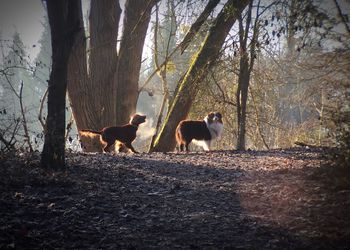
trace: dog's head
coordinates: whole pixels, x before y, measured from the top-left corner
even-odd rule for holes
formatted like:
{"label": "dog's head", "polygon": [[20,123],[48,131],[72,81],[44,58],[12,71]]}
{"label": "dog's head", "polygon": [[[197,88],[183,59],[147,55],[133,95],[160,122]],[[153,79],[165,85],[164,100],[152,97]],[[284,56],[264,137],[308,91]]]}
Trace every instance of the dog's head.
{"label": "dog's head", "polygon": [[211,112],[206,116],[204,120],[210,132],[213,139],[214,139],[221,136],[223,129],[223,124],[222,117],[221,113],[217,112]]}
{"label": "dog's head", "polygon": [[205,119],[206,120],[208,124],[217,123],[221,123],[221,124],[223,123],[222,118],[222,117],[221,113],[217,112],[212,112],[208,114]]}
{"label": "dog's head", "polygon": [[146,121],[146,117],[145,115],[135,114],[131,117],[130,122],[130,124],[133,125],[137,126],[145,122]]}

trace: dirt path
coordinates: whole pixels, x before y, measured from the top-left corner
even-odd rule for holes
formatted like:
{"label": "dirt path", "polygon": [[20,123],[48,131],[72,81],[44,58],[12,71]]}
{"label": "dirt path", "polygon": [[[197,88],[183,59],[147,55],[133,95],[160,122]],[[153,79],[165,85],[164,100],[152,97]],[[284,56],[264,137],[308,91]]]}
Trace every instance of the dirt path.
{"label": "dirt path", "polygon": [[302,248],[315,249],[345,249],[350,243],[350,186],[343,183],[333,183],[329,176],[329,170],[320,169],[321,149],[310,150],[292,149],[242,153],[227,151],[222,152],[181,154],[173,153],[165,154],[161,153],[113,156],[109,155],[74,154],[68,156],[69,167],[66,173],[46,173],[37,167],[39,155],[29,157],[2,159],[0,170],[0,249],[234,249],[298,249]]}

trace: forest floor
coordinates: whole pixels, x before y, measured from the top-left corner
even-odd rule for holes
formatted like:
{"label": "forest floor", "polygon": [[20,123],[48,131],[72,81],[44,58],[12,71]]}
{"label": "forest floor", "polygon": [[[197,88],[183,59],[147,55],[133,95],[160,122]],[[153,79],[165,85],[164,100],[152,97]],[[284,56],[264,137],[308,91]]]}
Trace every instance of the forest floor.
{"label": "forest floor", "polygon": [[336,170],[323,164],[322,156],[325,152],[321,149],[294,148],[286,150],[252,151],[245,152],[227,151],[180,153],[161,153],[126,155],[72,153],[67,155],[68,169],[64,172],[48,172],[39,168],[39,154],[0,158],[0,249],[346,249],[350,244],[350,170]]}

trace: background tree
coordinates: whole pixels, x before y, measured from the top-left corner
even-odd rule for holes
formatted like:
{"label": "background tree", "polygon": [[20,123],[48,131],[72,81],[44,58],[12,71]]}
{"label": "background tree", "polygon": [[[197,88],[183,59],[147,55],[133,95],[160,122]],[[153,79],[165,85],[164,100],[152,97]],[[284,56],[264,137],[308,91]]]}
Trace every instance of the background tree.
{"label": "background tree", "polygon": [[177,124],[187,116],[194,98],[198,92],[198,87],[211,67],[214,63],[224,42],[226,37],[235,21],[236,21],[239,15],[247,5],[249,1],[233,1],[233,0],[226,3],[216,19],[207,36],[197,56],[185,76],[179,87],[164,124],[152,150],[155,151],[170,151],[174,149],[176,143],[174,135]]}
{"label": "background tree", "polygon": [[[158,72],[158,75],[161,81],[162,88],[162,92],[163,96],[156,121],[155,132],[151,139],[150,145],[153,145],[156,137],[159,131],[163,118],[164,113],[168,111],[170,103],[171,96],[170,95],[170,88],[168,80],[168,71],[173,72],[175,70],[170,67],[175,67],[174,63],[170,59],[168,62],[167,57],[169,56],[170,50],[175,48],[176,21],[174,1],[167,1],[167,14],[164,23],[165,28],[160,30],[159,12],[159,8],[157,3],[156,6],[156,18],[154,26],[154,61],[155,67]],[[161,62],[159,57],[162,57],[162,59],[165,63],[162,67],[160,66]]]}
{"label": "background tree", "polygon": [[[344,48],[348,48],[345,32],[340,32],[342,24],[337,24],[335,12],[329,12],[327,17],[322,11],[326,6],[313,1],[308,3],[300,2],[297,12],[302,13],[292,27],[294,36],[294,61],[287,54],[287,32],[286,25],[290,17],[290,1],[278,1],[268,4],[261,0],[261,9],[259,17],[259,33],[254,54],[255,62],[250,79],[247,105],[246,136],[246,147],[257,149],[282,147],[293,147],[295,142],[300,141],[310,145],[334,145],[330,136],[334,128],[326,128],[326,123],[332,124],[325,115],[325,107],[328,93],[334,92],[324,86],[334,83],[340,84],[343,78],[342,66],[337,69],[337,62],[331,59],[333,53],[324,53],[335,45]],[[215,65],[204,80],[190,110],[190,117],[194,119],[202,119],[204,114],[211,110],[220,110],[224,115],[225,129],[222,139],[216,143],[217,148],[224,149],[229,149],[236,146],[232,143],[238,139],[237,113],[237,101],[235,95],[237,89],[240,64],[239,31],[239,26],[237,23],[233,28],[229,37],[223,46],[220,56]],[[252,23],[255,23],[255,15],[258,5],[256,1],[253,7]],[[249,31],[248,41],[252,41],[253,29],[253,24]],[[345,57],[346,50],[342,49],[341,55],[338,59]],[[327,8],[335,7],[328,3]],[[333,86],[338,90],[343,88]],[[247,48],[251,49],[250,43]],[[324,69],[321,74],[320,68]],[[338,80],[334,79],[337,74]]]}
{"label": "background tree", "polygon": [[[244,24],[242,15],[241,13],[238,19],[239,23],[239,50],[240,54],[239,75],[237,88],[236,93],[237,123],[238,127],[237,140],[237,150],[245,150],[246,124],[246,119],[248,94],[251,75],[253,68],[256,55],[255,47],[257,43],[259,27],[258,28],[259,22],[258,18],[259,14],[259,10],[260,0],[258,6],[256,10],[256,16],[254,24],[251,29],[252,15],[252,10],[253,2],[250,3],[246,14],[247,16]],[[252,28],[252,36],[249,48],[248,50],[248,35]]]}
{"label": "background tree", "polygon": [[[152,0],[143,1],[133,0],[126,0],[122,34],[119,34],[119,24],[121,13],[119,1],[111,0],[102,1],[92,0],[90,8],[89,27],[89,39],[87,45],[85,32],[81,31],[74,45],[73,54],[69,63],[69,77],[68,92],[75,120],[78,130],[84,128],[101,129],[102,127],[127,123],[130,119],[130,115],[136,112],[138,93],[138,85],[143,47],[152,9],[156,1]],[[93,145],[84,137],[83,142],[86,151],[94,151],[101,150],[100,145]],[[83,24],[82,14],[80,14],[80,23]],[[88,47],[88,56],[85,54]],[[120,43],[117,41],[120,36]]]}
{"label": "background tree", "polygon": [[30,56],[26,52],[20,34],[16,31],[11,40],[1,40],[1,57],[3,60],[1,67],[0,77],[1,81],[1,94],[0,106],[2,118],[3,118],[0,124],[0,130],[4,141],[11,141],[11,144],[22,151],[33,151],[35,139],[34,139],[38,124],[35,118],[33,119],[36,113],[35,107],[37,103],[37,93],[38,95],[37,85],[33,76],[34,66],[32,65]]}
{"label": "background tree", "polygon": [[[343,69],[347,69],[346,61],[349,48],[347,28],[349,24],[346,14],[347,4],[341,1],[320,2],[316,1],[261,1],[261,10],[259,18],[259,31],[254,56],[254,67],[251,72],[246,103],[245,141],[246,147],[255,149],[292,147],[296,141],[300,145],[339,146],[341,135],[346,133],[341,128],[346,128],[342,120],[346,120],[347,74]],[[156,12],[152,12],[151,22],[159,28],[149,28],[145,42],[140,74],[140,79],[137,110],[148,115],[148,123],[141,127],[140,135],[137,142],[137,147],[144,151],[148,149],[149,140],[157,123],[162,128],[167,120],[157,114],[166,115],[166,109],[171,108],[173,98],[180,88],[181,80],[198,56],[198,51],[223,4],[216,0],[198,1],[165,0],[159,2],[158,22],[156,22]],[[46,126],[47,105],[40,105],[41,100],[46,99],[47,82],[51,68],[51,41],[48,21],[43,18],[44,31],[38,44],[29,45],[22,42],[22,34],[15,32],[0,40],[1,49],[0,74],[0,146],[2,151],[14,150],[29,151],[29,141],[34,149],[41,150],[43,130]],[[239,22],[235,22],[219,51],[214,64],[205,73],[191,98],[191,103],[187,117],[200,120],[209,110],[220,110],[224,115],[225,130],[222,139],[215,143],[214,148],[223,149],[235,149],[239,131],[236,93],[239,83],[241,53],[239,34]],[[96,58],[104,54],[103,44],[109,44],[109,55],[116,54],[118,61],[122,36],[121,29],[114,45],[102,42],[109,39],[105,32],[95,31],[95,36],[101,34],[105,38],[93,37],[91,23],[100,12],[109,13],[110,9],[93,12],[88,11],[85,18],[86,30],[81,30],[70,61],[69,76],[75,87],[76,101],[70,96],[75,110],[79,111],[77,122],[82,121],[92,122],[97,116],[102,118],[109,108],[104,106],[105,99],[115,99],[116,92],[115,85],[109,85],[108,93],[101,87],[108,77],[91,71],[110,68],[116,77],[118,69],[113,66],[108,56],[99,63]],[[259,3],[255,1],[252,7],[252,19],[249,27],[246,49],[250,60],[251,54],[255,17]],[[98,30],[117,26],[113,23],[101,20]],[[71,128],[70,106],[66,105],[66,128]],[[36,46],[41,48],[35,60],[29,58]],[[244,29],[247,16],[243,11],[242,22]],[[162,100],[166,100],[163,112],[159,112]],[[337,119],[335,110],[343,112]],[[40,112],[42,125],[36,120]],[[94,61],[92,57],[94,48],[97,52]],[[101,66],[92,67],[92,61]],[[96,118],[104,127],[107,120],[103,122]],[[24,128],[24,119],[27,126],[27,134]],[[154,138],[163,131],[159,129]],[[167,91],[162,90],[167,82]],[[157,45],[153,43],[156,37]],[[67,147],[73,146],[68,142]],[[166,92],[168,97],[164,98]]]}

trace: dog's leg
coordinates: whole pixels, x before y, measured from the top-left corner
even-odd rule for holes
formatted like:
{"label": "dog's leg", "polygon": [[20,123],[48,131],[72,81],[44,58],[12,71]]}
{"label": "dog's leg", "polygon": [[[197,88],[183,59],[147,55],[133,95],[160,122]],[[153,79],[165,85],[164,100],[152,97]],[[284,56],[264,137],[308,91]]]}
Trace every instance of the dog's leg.
{"label": "dog's leg", "polygon": [[184,145],[185,144],[181,143],[180,142],[179,147],[180,152],[184,151]]}
{"label": "dog's leg", "polygon": [[210,151],[210,148],[211,142],[209,139],[208,141],[204,141],[203,149],[206,151]]}
{"label": "dog's leg", "polygon": [[103,149],[103,150],[105,153],[109,153],[110,151],[110,147],[115,144],[113,143],[115,142],[111,143],[113,142],[108,142],[107,144]]}
{"label": "dog's leg", "polygon": [[190,142],[186,142],[185,144],[186,152],[189,152],[189,146]]}
{"label": "dog's leg", "polygon": [[130,148],[133,153],[138,153],[133,147],[131,143],[125,143],[125,146],[129,148],[129,150]]}

